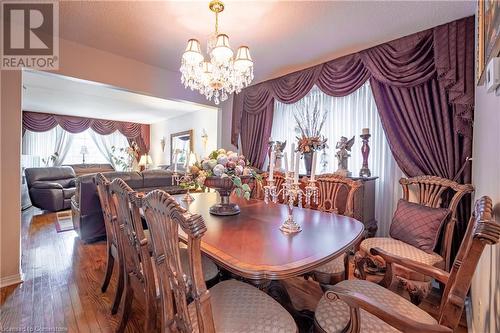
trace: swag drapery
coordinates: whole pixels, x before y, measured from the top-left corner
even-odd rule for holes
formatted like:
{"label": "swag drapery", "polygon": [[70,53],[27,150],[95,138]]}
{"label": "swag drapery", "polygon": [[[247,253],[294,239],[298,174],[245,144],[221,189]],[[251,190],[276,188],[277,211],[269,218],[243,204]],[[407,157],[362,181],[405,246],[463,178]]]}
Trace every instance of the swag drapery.
{"label": "swag drapery", "polygon": [[142,155],[148,153],[150,148],[150,125],[144,124],[107,120],[69,116],[23,111],[23,132],[27,130],[35,132],[42,132],[50,130],[58,125],[66,131],[70,133],[80,133],[90,128],[95,132],[101,135],[109,135],[117,130],[130,140],[136,141]]}
{"label": "swag drapery", "polygon": [[[267,141],[270,137],[275,99],[285,103],[294,103],[303,98],[315,85],[325,93],[337,97],[351,94],[369,80],[390,148],[401,170],[410,177],[427,174],[467,182],[471,180],[470,165],[460,174],[460,169],[472,152],[472,126],[474,95],[474,17],[471,16],[405,37],[353,54],[246,88],[233,99],[232,142],[236,146],[240,137],[243,154],[257,167],[262,167],[267,151]],[[463,232],[467,212],[463,213],[459,225],[459,233]]]}

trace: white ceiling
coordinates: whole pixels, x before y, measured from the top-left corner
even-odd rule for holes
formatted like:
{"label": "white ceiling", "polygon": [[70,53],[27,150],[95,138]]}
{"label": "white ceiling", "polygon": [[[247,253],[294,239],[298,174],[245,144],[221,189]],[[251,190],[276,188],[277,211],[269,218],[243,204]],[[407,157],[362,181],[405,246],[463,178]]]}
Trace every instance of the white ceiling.
{"label": "white ceiling", "polygon": [[[250,46],[255,65],[256,82],[278,76],[288,72],[313,65],[466,16],[473,15],[475,10],[475,1],[282,1],[234,1],[226,1],[226,10],[220,15],[220,31],[228,34],[233,48],[243,44]],[[198,38],[204,46],[207,36],[213,31],[214,17],[208,9],[208,1],[104,1],[100,2],[80,1],[65,1],[60,3],[60,34],[62,38],[138,60],[155,66],[173,71],[178,71],[181,55],[189,38]]]}
{"label": "white ceiling", "polygon": [[193,103],[169,100],[145,95],[127,91],[103,84],[44,72],[25,70],[23,74],[23,90],[22,103],[23,110],[94,118],[150,124],[189,113],[202,110],[213,110],[214,108]]}

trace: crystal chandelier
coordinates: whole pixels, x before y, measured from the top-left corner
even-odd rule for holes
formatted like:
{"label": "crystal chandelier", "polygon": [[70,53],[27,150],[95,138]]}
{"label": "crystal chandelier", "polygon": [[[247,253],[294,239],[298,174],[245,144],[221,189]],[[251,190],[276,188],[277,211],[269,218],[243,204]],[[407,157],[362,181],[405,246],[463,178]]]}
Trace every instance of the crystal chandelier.
{"label": "crystal chandelier", "polygon": [[218,33],[218,14],[224,10],[224,4],[220,1],[214,0],[209,3],[210,10],[215,13],[215,32],[207,43],[207,53],[209,56],[208,62],[204,57],[201,51],[200,42],[195,39],[189,39],[187,45],[186,49],[182,56],[182,63],[180,68],[181,76],[181,82],[192,90],[197,90],[209,100],[213,99],[216,104],[227,99],[230,94],[239,92],[251,83],[254,77],[253,72],[253,62],[250,55],[250,49],[246,46],[240,46],[237,50],[235,58],[233,51],[229,45],[229,37],[225,34]]}

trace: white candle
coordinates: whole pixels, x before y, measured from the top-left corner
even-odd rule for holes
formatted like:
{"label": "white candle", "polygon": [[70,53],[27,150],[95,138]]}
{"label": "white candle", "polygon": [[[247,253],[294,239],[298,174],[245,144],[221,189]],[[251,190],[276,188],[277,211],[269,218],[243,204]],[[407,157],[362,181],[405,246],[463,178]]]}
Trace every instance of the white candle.
{"label": "white candle", "polygon": [[291,161],[290,170],[293,172],[295,169],[294,164],[295,148],[295,143],[292,143],[291,146]]}
{"label": "white candle", "polygon": [[176,151],[174,154],[174,162],[173,160],[174,166],[174,172],[177,172],[177,166],[178,154]]}
{"label": "white candle", "polygon": [[317,152],[315,151],[314,150],[312,158],[312,162],[311,175],[310,180],[313,181],[315,180],[316,162],[317,156]]}
{"label": "white candle", "polygon": [[363,136],[364,135],[368,135],[369,133],[369,128],[363,128],[362,131]]}
{"label": "white candle", "polygon": [[299,175],[300,156],[300,155],[299,151],[298,153],[297,151],[295,154],[295,166],[294,179],[294,183],[298,183]]}
{"label": "white candle", "polygon": [[189,165],[189,163],[190,151],[187,151],[185,159],[185,165],[184,165],[187,172],[187,169]]}
{"label": "white candle", "polygon": [[268,181],[272,181],[273,180],[273,176],[275,160],[275,151],[272,151],[271,153],[269,165],[269,172]]}
{"label": "white candle", "polygon": [[284,152],[283,155],[284,161],[285,177],[288,173],[288,159],[287,152]]}

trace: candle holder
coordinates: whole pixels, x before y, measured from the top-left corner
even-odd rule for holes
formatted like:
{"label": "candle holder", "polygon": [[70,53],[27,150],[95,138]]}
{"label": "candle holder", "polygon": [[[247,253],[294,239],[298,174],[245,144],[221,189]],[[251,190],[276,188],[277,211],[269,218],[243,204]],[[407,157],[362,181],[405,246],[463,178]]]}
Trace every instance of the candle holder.
{"label": "candle holder", "polygon": [[176,184],[182,186],[181,184],[187,184],[186,189],[188,190],[187,191],[181,200],[184,202],[190,203],[196,199],[190,194],[190,189],[193,185],[193,178],[191,173],[187,172],[183,175],[179,175],[176,171],[173,172],[172,178],[175,183]]}
{"label": "candle holder", "polygon": [[318,189],[315,181],[308,181],[308,185],[305,187],[305,191],[301,189],[298,182],[294,182],[293,172],[285,174],[285,180],[281,189],[277,189],[274,180],[268,180],[268,185],[264,186],[264,200],[267,205],[271,199],[272,203],[277,203],[277,199],[281,195],[288,208],[288,216],[280,227],[281,231],[287,234],[299,233],[302,230],[300,225],[295,220],[293,216],[293,210],[295,201],[298,200],[298,206],[302,209],[302,200],[305,195],[306,206],[309,206],[312,198],[314,203],[318,203]]}
{"label": "candle holder", "polygon": [[363,143],[361,149],[362,154],[363,158],[362,167],[359,173],[360,178],[361,177],[369,177],[371,176],[371,172],[368,166],[368,158],[370,151],[369,142],[369,138],[372,136],[369,134],[364,134],[360,135],[361,138]]}

